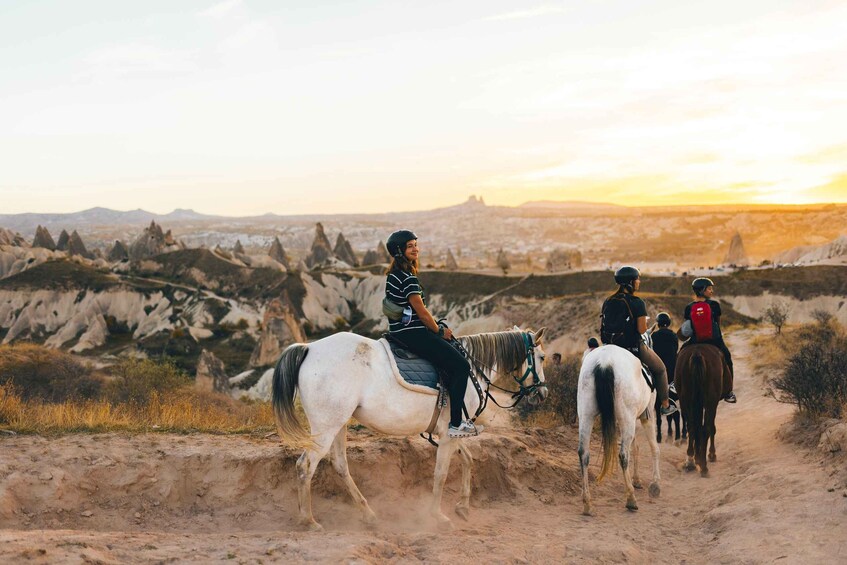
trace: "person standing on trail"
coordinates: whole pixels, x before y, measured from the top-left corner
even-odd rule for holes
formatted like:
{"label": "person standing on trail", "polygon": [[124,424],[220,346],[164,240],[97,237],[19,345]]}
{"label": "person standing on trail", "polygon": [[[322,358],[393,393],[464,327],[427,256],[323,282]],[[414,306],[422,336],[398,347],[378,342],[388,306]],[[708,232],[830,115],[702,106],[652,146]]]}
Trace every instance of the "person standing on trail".
{"label": "person standing on trail", "polygon": [[417,276],[419,251],[416,234],[408,230],[400,230],[392,233],[387,240],[386,247],[392,258],[386,281],[386,299],[403,309],[402,316],[395,320],[389,317],[389,332],[394,339],[401,343],[409,350],[433,363],[447,375],[447,386],[450,402],[450,421],[447,434],[452,438],[461,438],[475,436],[482,432],[483,427],[463,418],[462,411],[471,366],[463,355],[449,343],[453,336],[451,329],[438,324],[426,307],[424,291]]}
{"label": "person standing on trail", "polygon": [[666,368],[668,381],[669,385],[675,381],[675,368],[679,344],[679,340],[676,333],[670,329],[671,319],[669,315],[665,312],[661,312],[657,316],[656,322],[659,328],[651,334],[653,349],[663,362]]}
{"label": "person standing on trail", "polygon": [[689,338],[684,346],[694,343],[715,345],[722,352],[730,373],[728,383],[729,392],[724,395],[723,400],[729,403],[736,403],[737,399],[733,390],[734,378],[734,371],[732,357],[723,339],[720,325],[721,309],[719,302],[712,300],[715,292],[715,285],[711,279],[704,277],[698,277],[692,283],[692,289],[695,294],[695,300],[686,306],[684,312],[684,323],[678,332],[681,338]]}
{"label": "person standing on trail", "polygon": [[619,286],[617,291],[604,301],[601,313],[601,341],[605,344],[613,344],[628,350],[646,364],[653,376],[658,400],[660,404],[660,413],[665,416],[675,413],[678,408],[670,403],[667,371],[664,364],[657,354],[646,345],[641,336],[647,331],[647,311],[642,299],[634,295],[640,287],[640,270],[631,266],[623,266],[615,272],[614,280]]}

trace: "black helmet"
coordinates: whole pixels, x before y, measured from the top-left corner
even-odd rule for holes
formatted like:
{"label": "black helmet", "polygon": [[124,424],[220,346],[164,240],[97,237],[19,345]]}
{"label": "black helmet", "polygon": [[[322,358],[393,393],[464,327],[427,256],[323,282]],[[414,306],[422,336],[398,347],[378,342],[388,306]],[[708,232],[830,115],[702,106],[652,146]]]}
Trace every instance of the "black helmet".
{"label": "black helmet", "polygon": [[405,250],[406,245],[409,241],[418,239],[416,235],[410,230],[399,230],[392,233],[388,238],[386,244],[387,251],[392,257],[397,256],[402,256]]}
{"label": "black helmet", "polygon": [[669,315],[665,312],[660,312],[657,316],[656,320],[659,326],[664,327],[668,327],[671,323],[671,319]]}
{"label": "black helmet", "polygon": [[623,266],[616,271],[614,276],[616,284],[623,285],[631,285],[635,280],[640,278],[640,272],[637,268],[630,266]]}
{"label": "black helmet", "polygon": [[591,337],[590,339],[589,337],[587,344],[588,348],[595,348],[599,347],[599,343],[595,337]]}
{"label": "black helmet", "polygon": [[692,283],[692,289],[697,296],[701,296],[704,291],[710,286],[714,286],[714,282],[710,279],[705,277],[700,277],[695,279]]}

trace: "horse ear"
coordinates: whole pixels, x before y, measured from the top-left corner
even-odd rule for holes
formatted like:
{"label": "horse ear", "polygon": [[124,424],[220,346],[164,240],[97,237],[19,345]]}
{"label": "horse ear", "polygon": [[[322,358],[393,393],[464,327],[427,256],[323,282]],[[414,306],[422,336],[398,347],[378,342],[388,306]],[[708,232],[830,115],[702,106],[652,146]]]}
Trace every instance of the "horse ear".
{"label": "horse ear", "polygon": [[540,344],[542,339],[542,337],[546,329],[546,327],[542,327],[535,335],[535,342],[536,344]]}
{"label": "horse ear", "polygon": [[516,325],[514,325],[513,328],[514,331],[521,331],[521,329]]}

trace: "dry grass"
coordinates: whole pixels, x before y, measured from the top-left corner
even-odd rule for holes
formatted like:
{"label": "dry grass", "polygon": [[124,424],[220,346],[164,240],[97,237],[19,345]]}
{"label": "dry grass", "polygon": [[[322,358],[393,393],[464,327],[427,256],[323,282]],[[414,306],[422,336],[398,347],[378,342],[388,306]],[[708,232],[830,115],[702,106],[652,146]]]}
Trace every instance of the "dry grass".
{"label": "dry grass", "polygon": [[35,399],[23,400],[10,384],[0,385],[0,429],[23,433],[50,435],[81,432],[161,432],[182,433],[201,432],[219,434],[237,434],[275,431],[276,427],[271,406],[267,403],[248,403],[234,400],[221,395],[201,394],[189,389],[183,389],[164,397],[154,392],[146,404],[130,403],[114,404],[104,400],[70,401],[50,403]]}

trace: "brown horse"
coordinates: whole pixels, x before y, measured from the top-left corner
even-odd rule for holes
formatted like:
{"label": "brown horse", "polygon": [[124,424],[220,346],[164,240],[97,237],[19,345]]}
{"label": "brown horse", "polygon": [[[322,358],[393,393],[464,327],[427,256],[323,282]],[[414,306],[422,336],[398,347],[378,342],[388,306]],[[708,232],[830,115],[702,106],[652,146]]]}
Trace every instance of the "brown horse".
{"label": "brown horse", "polygon": [[707,344],[696,344],[681,348],[677,360],[675,378],[682,414],[688,425],[689,439],[687,454],[688,458],[683,469],[690,471],[695,469],[695,462],[700,468],[702,477],[708,477],[706,451],[706,444],[710,441],[708,461],[716,461],[714,440],[716,431],[715,421],[718,404],[724,393],[728,392],[729,370],[720,351],[716,346]]}

